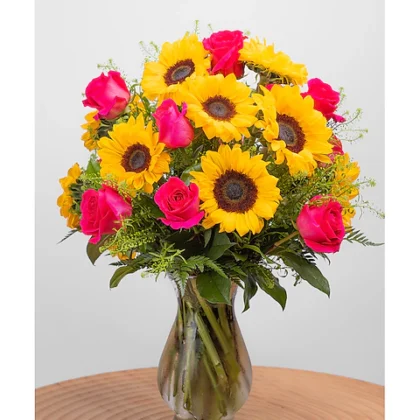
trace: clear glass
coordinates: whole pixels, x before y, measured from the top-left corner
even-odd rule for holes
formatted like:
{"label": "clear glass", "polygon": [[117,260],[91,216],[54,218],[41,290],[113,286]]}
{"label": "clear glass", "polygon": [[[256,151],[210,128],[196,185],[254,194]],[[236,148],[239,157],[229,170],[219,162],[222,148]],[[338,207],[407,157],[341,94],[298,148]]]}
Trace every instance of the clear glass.
{"label": "clear glass", "polygon": [[248,353],[235,316],[234,303],[237,285],[233,283],[230,296],[230,304],[212,304],[202,298],[197,290],[195,277],[188,281],[183,297],[176,286],[179,307],[176,318],[161,357],[158,370],[158,386],[163,399],[175,413],[174,420],[231,420],[247,399],[251,388],[252,376],[252,368]]}

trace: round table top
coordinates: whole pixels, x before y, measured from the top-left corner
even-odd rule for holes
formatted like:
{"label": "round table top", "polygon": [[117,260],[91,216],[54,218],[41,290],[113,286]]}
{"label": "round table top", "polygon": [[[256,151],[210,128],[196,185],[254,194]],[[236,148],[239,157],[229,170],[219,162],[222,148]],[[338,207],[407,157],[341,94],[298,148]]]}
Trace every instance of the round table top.
{"label": "round table top", "polygon": [[[235,420],[308,420],[368,420],[384,419],[384,387],[370,383],[333,375],[298,370],[278,368],[254,367],[252,389],[249,399],[235,417]],[[36,389],[36,420],[173,420],[173,414],[161,398],[157,386],[157,368],[149,368],[108,373],[71,380]]]}

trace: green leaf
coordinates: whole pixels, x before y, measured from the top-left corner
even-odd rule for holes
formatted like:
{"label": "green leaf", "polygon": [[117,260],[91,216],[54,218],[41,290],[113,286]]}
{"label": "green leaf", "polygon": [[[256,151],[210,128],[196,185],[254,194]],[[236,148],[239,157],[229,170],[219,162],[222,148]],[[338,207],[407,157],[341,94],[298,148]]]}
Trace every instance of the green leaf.
{"label": "green leaf", "polygon": [[94,155],[91,155],[87,168],[85,172],[87,174],[96,174],[100,172],[100,165],[97,159]]}
{"label": "green leaf", "polygon": [[252,250],[257,253],[265,259],[266,259],[266,255],[262,252],[260,248],[254,245],[245,245],[242,247],[248,249]]}
{"label": "green leaf", "polygon": [[232,251],[230,251],[230,254],[234,257],[235,261],[240,262],[245,262],[248,258],[248,256],[247,255],[243,255]]}
{"label": "green leaf", "polygon": [[235,243],[230,242],[228,235],[225,233],[216,233],[212,242],[211,248],[207,251],[206,255],[213,260],[216,260],[222,256],[225,252],[227,250],[232,247]]}
{"label": "green leaf", "polygon": [[286,306],[287,297],[287,293],[285,289],[280,285],[278,280],[269,269],[260,266],[253,269],[250,274],[251,278],[258,284],[260,288],[278,302],[284,310]]}
{"label": "green leaf", "polygon": [[197,287],[199,292],[201,296],[207,300],[212,303],[220,303],[231,304],[230,299],[231,281],[227,278],[223,277],[218,274],[214,272],[208,272],[197,275]]}
{"label": "green leaf", "polygon": [[192,177],[190,174],[191,171],[200,171],[201,169],[201,163],[199,163],[188,167],[183,171],[180,178],[184,183],[189,184],[192,179]]}
{"label": "green leaf", "polygon": [[90,242],[88,242],[86,250],[88,256],[92,264],[95,265],[95,263],[102,253],[100,249],[104,244],[108,238],[109,235],[103,235],[101,239],[97,244],[94,244]]}
{"label": "green leaf", "polygon": [[316,265],[311,264],[303,258],[288,252],[286,256],[285,253],[281,257],[285,264],[293,268],[300,277],[305,280],[314,287],[319,290],[326,294],[330,298],[330,288],[328,280],[326,279]]}
{"label": "green leaf", "polygon": [[134,272],[137,271],[134,267],[130,266],[124,266],[119,268],[114,272],[114,273],[110,281],[110,288],[114,288],[118,286],[120,282],[125,276]]}
{"label": "green leaf", "polygon": [[212,229],[209,229],[204,232],[204,247],[208,247],[207,246],[210,241],[212,236],[212,231],[213,233]]}
{"label": "green leaf", "polygon": [[254,277],[252,275],[248,275],[243,279],[245,288],[243,296],[244,302],[244,308],[243,312],[246,312],[250,307],[250,301],[252,298],[256,293],[258,289],[258,287]]}

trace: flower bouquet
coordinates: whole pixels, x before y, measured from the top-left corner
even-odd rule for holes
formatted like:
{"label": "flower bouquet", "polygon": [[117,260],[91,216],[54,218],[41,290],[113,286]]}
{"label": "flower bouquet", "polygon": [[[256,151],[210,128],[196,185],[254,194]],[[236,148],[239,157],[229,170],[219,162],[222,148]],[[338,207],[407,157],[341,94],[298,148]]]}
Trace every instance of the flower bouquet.
{"label": "flower bouquet", "polygon": [[339,111],[344,95],[319,79],[309,79],[305,65],[295,63],[285,54],[257,38],[249,38],[240,31],[220,31],[200,40],[196,33],[187,33],[182,39],[159,46],[144,47],[148,52],[141,81],[129,79],[111,62],[101,66],[105,72],[91,81],[86,88],[83,104],[95,110],[87,115],[82,138],[91,155],[85,167],[76,163],[60,181],[63,191],[57,202],[72,234],[78,232],[88,235],[87,254],[93,264],[105,252],[115,258],[111,264],[116,267],[110,281],[110,288],[117,287],[123,278],[141,270],[143,274],[166,274],[175,286],[179,305],[175,321],[159,364],[158,383],[161,394],[179,419],[230,419],[245,402],[251,387],[251,363],[235,317],[234,301],[237,288],[243,289],[244,310],[249,309],[252,298],[259,288],[285,308],[287,293],[282,284],[288,273],[295,277],[295,286],[304,281],[329,296],[329,283],[317,267],[317,260],[339,251],[343,240],[376,246],[351,225],[357,209],[372,208],[359,194],[361,187],[374,185],[371,179],[359,180],[359,168],[342,146],[342,140],[353,141],[362,137],[364,131],[353,127],[361,114],[360,109],[353,113]]}

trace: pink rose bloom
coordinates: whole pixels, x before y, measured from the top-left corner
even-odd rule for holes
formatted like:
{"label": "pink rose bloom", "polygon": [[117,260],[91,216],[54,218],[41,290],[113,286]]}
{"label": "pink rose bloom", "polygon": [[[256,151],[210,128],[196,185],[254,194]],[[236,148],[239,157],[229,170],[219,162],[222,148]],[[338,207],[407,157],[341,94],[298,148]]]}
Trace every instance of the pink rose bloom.
{"label": "pink rose bloom", "polygon": [[187,103],[182,103],[182,111],[180,112],[175,102],[171,99],[167,99],[162,102],[153,115],[156,120],[156,124],[159,130],[159,141],[165,144],[169,148],[187,147],[192,141],[194,137],[194,130],[190,122],[185,116],[187,109]]}
{"label": "pink rose bloom", "polygon": [[123,217],[130,217],[132,213],[132,208],[131,204],[126,202],[123,197],[116,192],[113,188],[103,185],[101,189],[98,191],[92,189],[86,190],[83,194],[81,202],[81,211],[82,215],[80,225],[83,233],[87,235],[93,235],[89,242],[96,244],[100,241],[102,235],[115,233],[115,230],[121,228]]}
{"label": "pink rose bloom", "polygon": [[176,177],[171,177],[168,181],[159,188],[156,193],[154,199],[156,203],[164,214],[165,218],[160,219],[164,224],[169,226],[173,229],[177,230],[182,228],[189,229],[198,224],[204,216],[204,211],[199,211],[199,190],[197,184],[191,184],[188,186],[180,179]]}
{"label": "pink rose bloom", "polygon": [[117,117],[125,110],[130,98],[130,94],[124,81],[121,77],[119,72],[113,71],[109,71],[107,77],[102,73],[101,75],[90,82],[85,91],[86,99],[82,101],[84,106],[89,106],[98,110],[98,114],[95,115],[95,119],[101,118],[109,120],[115,119]]}
{"label": "pink rose bloom", "polygon": [[323,114],[327,120],[332,119],[337,122],[344,122],[345,118],[334,113],[336,111],[340,98],[339,92],[333,90],[331,86],[323,82],[319,78],[315,78],[308,81],[308,92],[302,93],[302,97],[311,96],[314,101],[314,108]]}
{"label": "pink rose bloom", "polygon": [[299,232],[303,239],[306,245],[316,252],[329,253],[334,253],[338,251],[345,235],[345,229],[343,224],[342,211],[342,207],[340,203],[332,199],[324,201],[320,206],[311,202],[319,200],[323,197],[315,196],[302,209],[296,221]]}
{"label": "pink rose bloom", "polygon": [[243,47],[243,40],[247,38],[240,30],[233,31],[225,30],[214,33],[208,38],[203,39],[203,45],[206,50],[210,52],[212,56],[211,67],[211,74],[215,74],[220,73],[226,76],[229,74],[234,73],[237,78],[242,78],[244,71],[244,63],[239,61],[239,52]]}

